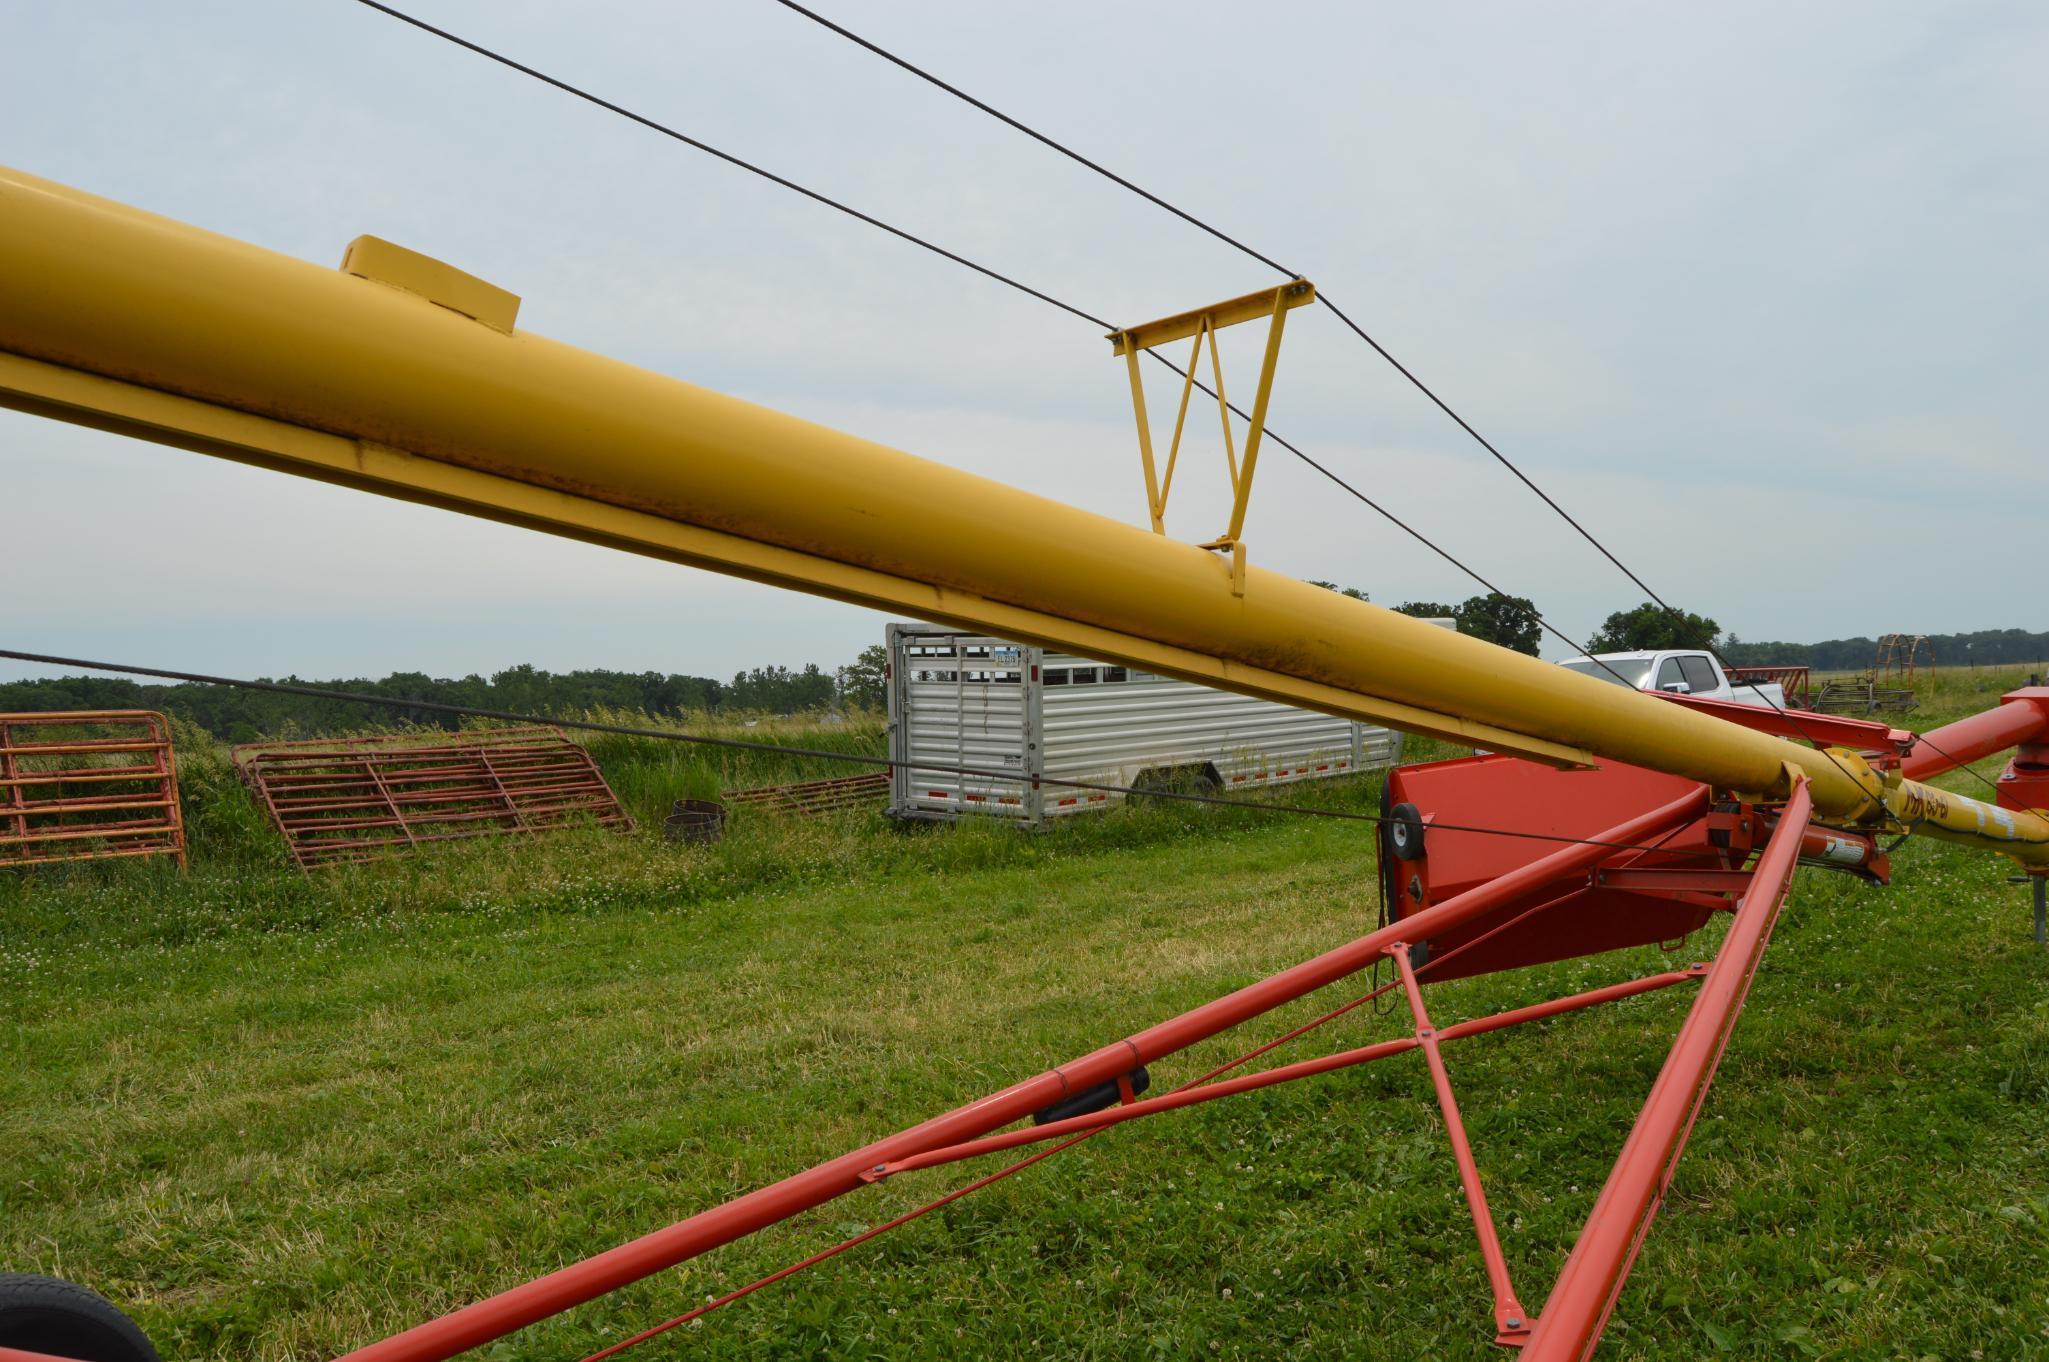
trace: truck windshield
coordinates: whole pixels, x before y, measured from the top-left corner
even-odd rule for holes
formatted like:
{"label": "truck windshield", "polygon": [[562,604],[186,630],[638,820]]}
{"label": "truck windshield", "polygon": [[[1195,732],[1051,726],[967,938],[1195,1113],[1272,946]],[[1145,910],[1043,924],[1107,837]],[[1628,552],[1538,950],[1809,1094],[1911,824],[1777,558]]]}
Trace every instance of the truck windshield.
{"label": "truck windshield", "polygon": [[1590,658],[1581,658],[1560,663],[1564,668],[1614,684],[1640,689],[1648,677],[1653,659],[1609,659],[1601,662]]}

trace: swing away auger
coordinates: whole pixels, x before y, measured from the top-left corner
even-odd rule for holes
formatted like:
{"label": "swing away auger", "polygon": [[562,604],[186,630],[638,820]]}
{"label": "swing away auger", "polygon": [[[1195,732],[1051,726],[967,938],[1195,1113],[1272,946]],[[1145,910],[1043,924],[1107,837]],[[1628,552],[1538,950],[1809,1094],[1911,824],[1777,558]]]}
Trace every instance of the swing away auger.
{"label": "swing away auger", "polygon": [[[494,1297],[344,1354],[361,1362],[437,1362],[887,1177],[1040,1143],[1084,1139],[1114,1124],[1419,1050],[1428,1066],[1487,1268],[1496,1338],[1546,1360],[1589,1356],[1678,1156],[1799,863],[1885,878],[1880,836],[1922,834],[2003,854],[2037,877],[2049,867],[2049,688],[2018,691],[1996,709],[1919,738],[1883,726],[1641,695],[1248,564],[1243,530],[1257,444],[1248,437],[1229,532],[1205,545],[1169,538],[1147,447],[1149,526],[1127,525],[518,330],[516,295],[392,244],[360,238],[337,271],[291,259],[24,174],[0,169],[0,405],[858,604],[903,612],[1485,748],[1491,755],[1399,769],[1391,780],[1381,856],[1388,925],[1251,986],[949,1113]],[[1682,983],[1697,991],[1669,1058],[1557,1283],[1536,1309],[1515,1293],[1445,1064],[1448,1041]],[[1413,1031],[1388,1043],[1228,1077],[1222,1069],[1148,1096],[1149,1065],[1383,961],[1391,961]],[[1730,925],[1712,962],[1438,1029],[1423,1001],[1430,981],[1683,936],[1725,913]],[[1264,408],[1284,314],[1296,296],[1277,291],[1261,311],[1243,299],[1120,333],[1134,348],[1263,315],[1273,328],[1258,394]],[[1925,778],[2019,745],[1991,804],[1924,785]],[[1454,834],[1453,824],[1521,829],[1557,842]]]}

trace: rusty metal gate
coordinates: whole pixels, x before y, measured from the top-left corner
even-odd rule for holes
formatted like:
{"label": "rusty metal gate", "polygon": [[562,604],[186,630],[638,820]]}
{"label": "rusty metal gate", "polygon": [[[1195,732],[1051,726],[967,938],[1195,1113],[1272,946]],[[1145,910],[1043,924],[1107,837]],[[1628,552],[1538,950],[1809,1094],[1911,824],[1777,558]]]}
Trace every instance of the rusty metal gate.
{"label": "rusty metal gate", "polygon": [[855,776],[807,781],[773,786],[721,791],[721,797],[727,805],[758,808],[787,814],[814,815],[854,808],[886,798],[890,792],[891,772],[878,771]]}
{"label": "rusty metal gate", "polygon": [[185,865],[185,840],[168,724],[162,714],[146,711],[82,711],[0,714],[0,865],[170,855]]}
{"label": "rusty metal gate", "polygon": [[535,726],[469,732],[249,744],[234,749],[235,766],[286,841],[294,861],[303,868],[362,860],[424,844],[558,827],[582,819],[628,831],[633,824],[588,752],[555,728]]}

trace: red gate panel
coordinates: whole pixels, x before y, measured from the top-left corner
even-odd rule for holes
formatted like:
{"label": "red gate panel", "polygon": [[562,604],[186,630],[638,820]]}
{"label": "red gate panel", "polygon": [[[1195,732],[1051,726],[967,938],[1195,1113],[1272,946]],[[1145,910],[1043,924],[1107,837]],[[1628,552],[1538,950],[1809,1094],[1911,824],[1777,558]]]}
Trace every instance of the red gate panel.
{"label": "red gate panel", "polygon": [[185,841],[168,725],[163,715],[144,710],[0,714],[0,865],[168,855],[185,864]]}
{"label": "red gate panel", "polygon": [[236,767],[284,837],[295,862],[303,868],[368,859],[423,844],[557,827],[586,818],[600,825],[630,830],[633,824],[588,752],[555,728],[535,726],[450,733],[239,745],[233,753]]}
{"label": "red gate panel", "polygon": [[887,770],[848,777],[816,780],[782,785],[722,791],[721,798],[730,805],[762,808],[784,813],[803,815],[821,814],[859,806],[885,797],[889,794],[890,774]]}

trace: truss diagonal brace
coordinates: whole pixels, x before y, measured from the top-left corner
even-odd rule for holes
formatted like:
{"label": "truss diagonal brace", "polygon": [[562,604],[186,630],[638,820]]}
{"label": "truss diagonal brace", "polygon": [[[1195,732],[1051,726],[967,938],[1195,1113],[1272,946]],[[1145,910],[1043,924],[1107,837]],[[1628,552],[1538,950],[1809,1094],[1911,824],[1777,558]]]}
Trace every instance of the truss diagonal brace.
{"label": "truss diagonal brace", "polygon": [[[1315,300],[1314,285],[1300,278],[1267,290],[1109,334],[1114,353],[1125,358],[1132,397],[1151,527],[1155,533],[1165,534],[1164,519],[1198,365],[1207,339],[1232,497],[1232,510],[1225,534],[1201,546],[1231,553],[1233,593],[1243,595],[1244,553],[1241,539],[1287,312]],[[1230,407],[1225,391],[1215,333],[1222,328],[1264,316],[1270,321],[1242,459],[1234,448]],[[1140,352],[1190,336],[1195,342],[1188,359],[1173,434],[1162,474],[1155,457],[1138,359]]]}
{"label": "truss diagonal brace", "polygon": [[1439,1035],[1426,1010],[1407,943],[1395,942],[1388,949],[1399,970],[1401,980],[1416,1026],[1416,1036],[1425,1056],[1474,1224],[1494,1301],[1495,1321],[1501,1343],[1519,1343],[1528,1333],[1528,1317],[1514,1293],[1504,1255],[1471,1148],[1439,1048]]}

